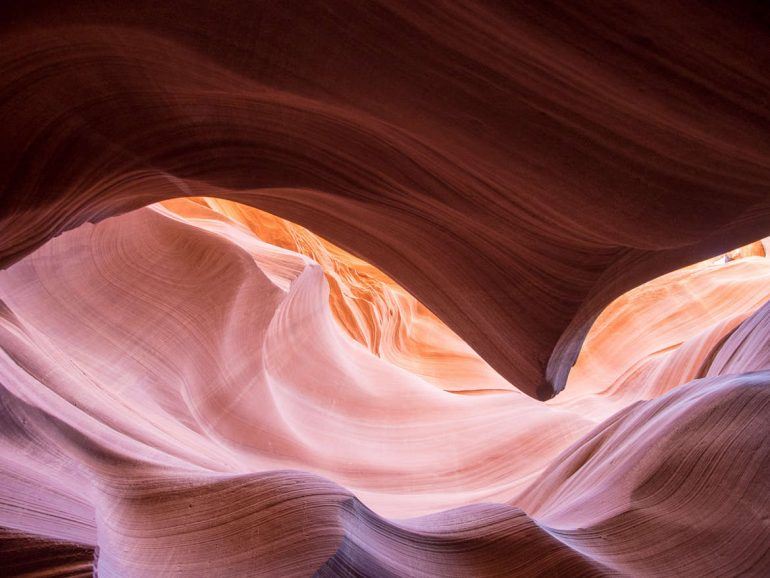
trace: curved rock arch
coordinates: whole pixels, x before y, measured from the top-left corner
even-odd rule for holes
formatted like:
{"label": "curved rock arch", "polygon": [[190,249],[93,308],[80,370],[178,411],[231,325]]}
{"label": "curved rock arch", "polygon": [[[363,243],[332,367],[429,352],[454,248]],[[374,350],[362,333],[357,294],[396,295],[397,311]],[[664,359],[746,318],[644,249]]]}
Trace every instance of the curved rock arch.
{"label": "curved rock arch", "polygon": [[120,2],[80,0],[63,5],[45,1],[2,7],[0,186],[2,190],[0,261],[5,267],[61,231],[167,198],[211,194],[247,203],[308,227],[383,269],[434,311],[505,377],[530,396],[545,400],[561,390],[587,330],[601,309],[622,292],[658,275],[766,235],[770,230],[768,114],[762,100],[770,88],[762,67],[769,54],[760,19],[746,6],[699,6],[687,2],[663,8],[630,2],[621,7],[592,3],[590,15],[571,5],[415,4],[332,2],[251,4],[234,0],[207,7],[179,2],[160,8],[153,2],[135,2],[129,11]]}

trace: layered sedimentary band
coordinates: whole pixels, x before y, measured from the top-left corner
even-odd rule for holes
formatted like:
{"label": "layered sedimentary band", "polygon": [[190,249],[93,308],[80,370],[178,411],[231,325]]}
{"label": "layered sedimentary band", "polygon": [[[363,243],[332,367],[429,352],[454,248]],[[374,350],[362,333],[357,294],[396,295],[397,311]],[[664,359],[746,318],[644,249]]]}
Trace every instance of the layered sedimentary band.
{"label": "layered sedimentary band", "polygon": [[157,3],[78,0],[61,5],[57,2],[4,3],[2,29],[0,182],[3,186],[0,257],[8,265],[63,230],[166,198],[198,194],[223,196],[259,207],[308,227],[381,268],[438,315],[506,379],[531,396],[546,400],[562,389],[591,322],[612,299],[650,278],[763,237],[770,231],[767,75],[768,42],[763,22],[748,6],[678,3],[653,8],[646,2],[530,5],[526,3],[272,2],[177,2],[158,8]]}
{"label": "layered sedimentary band", "polygon": [[[8,552],[40,551],[38,558],[66,573],[85,570],[94,550],[99,576],[212,575],[528,575],[547,572],[574,575],[761,572],[767,569],[767,428],[770,357],[767,338],[770,265],[761,242],[655,280],[618,299],[603,313],[587,340],[567,392],[545,405],[511,387],[483,386],[503,382],[472,350],[453,345],[454,334],[382,273],[301,228],[253,209],[208,198],[169,202],[65,233],[0,274],[2,292],[3,458],[0,515]],[[457,395],[456,380],[427,375],[436,355],[443,366],[477,384],[476,395]],[[436,352],[408,334],[412,324],[429,326],[445,349]]]}
{"label": "layered sedimentary band", "polygon": [[320,0],[275,2],[216,1],[33,0],[0,3],[0,575],[123,578],[167,576],[770,576],[770,388],[770,139],[767,10],[753,2],[457,2]]}

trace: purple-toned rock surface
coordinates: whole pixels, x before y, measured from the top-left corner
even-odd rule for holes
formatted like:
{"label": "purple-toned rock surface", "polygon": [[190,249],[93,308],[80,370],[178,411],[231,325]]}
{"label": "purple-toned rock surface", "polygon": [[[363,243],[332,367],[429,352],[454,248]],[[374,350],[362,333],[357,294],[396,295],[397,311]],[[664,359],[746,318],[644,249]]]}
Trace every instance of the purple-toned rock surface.
{"label": "purple-toned rock surface", "polygon": [[757,3],[555,2],[145,2],[32,0],[0,7],[0,576],[200,577],[287,576],[770,576],[770,243],[770,190],[767,15]]}

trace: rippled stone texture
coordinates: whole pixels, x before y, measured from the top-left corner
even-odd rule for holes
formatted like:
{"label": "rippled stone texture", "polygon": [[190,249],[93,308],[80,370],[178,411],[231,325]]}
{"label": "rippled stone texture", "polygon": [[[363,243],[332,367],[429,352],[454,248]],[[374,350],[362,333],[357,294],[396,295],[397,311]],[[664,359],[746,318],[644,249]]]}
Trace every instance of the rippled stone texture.
{"label": "rippled stone texture", "polygon": [[[369,301],[335,306],[363,277],[339,274],[350,256],[316,252],[334,264],[327,275],[308,256],[266,243],[254,230],[293,230],[318,252],[330,246],[310,233],[255,210],[206,199],[175,201],[67,232],[0,274],[3,302],[0,368],[3,376],[0,523],[64,568],[98,548],[99,576],[212,575],[456,575],[666,573],[699,574],[714,566],[755,572],[767,566],[764,521],[767,469],[766,447],[767,333],[770,264],[760,243],[732,260],[712,259],[655,280],[611,304],[589,336],[570,390],[545,405],[515,390],[483,388],[464,396],[397,365],[384,347],[363,347],[345,327],[350,318],[366,319],[367,333],[391,331],[390,347],[410,328],[396,308],[367,317],[375,304],[400,295],[406,304],[411,298],[391,282],[370,285]],[[482,362],[470,349],[442,356],[442,362],[483,382]],[[420,344],[395,359],[423,368],[431,361]],[[687,563],[658,549],[660,543],[687,545]],[[620,343],[636,335],[637,348],[625,357],[616,354],[610,334]],[[648,496],[653,479],[677,491]],[[452,334],[436,317],[426,316],[435,334]],[[730,475],[728,495],[722,483],[696,484]],[[683,507],[697,497],[700,505],[682,518]],[[330,293],[327,276],[337,279],[339,294]],[[369,267],[360,272],[382,280],[382,274]],[[204,544],[217,544],[215,556]]]}
{"label": "rippled stone texture", "polygon": [[[267,243],[305,255],[321,265],[329,285],[331,312],[344,330],[354,339],[383,359],[419,375],[442,389],[469,393],[494,389],[510,390],[515,388],[496,373],[463,341],[423,305],[380,270],[300,226],[262,211],[233,202],[214,198],[194,198],[166,201],[160,206],[185,220],[212,232],[226,230],[228,225],[242,226]],[[283,269],[292,270],[291,261],[287,259]]]}
{"label": "rippled stone texture", "polygon": [[752,2],[515,2],[201,1],[29,0],[0,6],[0,575],[134,577],[177,576],[681,576],[770,575],[769,497],[770,263],[766,238],[770,231],[767,12]]}
{"label": "rippled stone texture", "polygon": [[600,2],[581,8],[569,2],[534,6],[529,3],[424,2],[201,2],[186,0],[160,6],[150,1],[76,0],[66,3],[43,1],[2,4],[0,184],[3,188],[0,258],[8,265],[60,231],[167,198],[206,193],[238,200],[302,224],[381,268],[445,321],[506,379],[531,396],[546,400],[562,389],[591,322],[614,297],[653,277],[765,236],[770,230],[767,76],[767,30],[748,5],[680,3]]}

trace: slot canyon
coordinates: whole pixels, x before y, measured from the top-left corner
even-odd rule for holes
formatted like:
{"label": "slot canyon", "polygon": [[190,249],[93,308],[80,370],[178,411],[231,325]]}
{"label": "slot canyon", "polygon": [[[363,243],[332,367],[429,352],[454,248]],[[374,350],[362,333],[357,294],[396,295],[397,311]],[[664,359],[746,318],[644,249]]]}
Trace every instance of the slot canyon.
{"label": "slot canyon", "polygon": [[0,539],[0,576],[205,577],[769,576],[770,572],[770,29],[770,11],[760,2],[381,0],[200,1],[30,0],[0,4]]}

